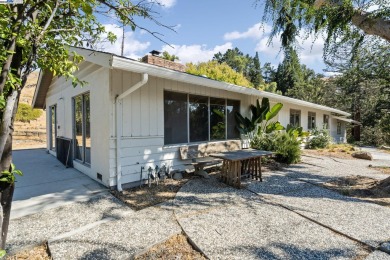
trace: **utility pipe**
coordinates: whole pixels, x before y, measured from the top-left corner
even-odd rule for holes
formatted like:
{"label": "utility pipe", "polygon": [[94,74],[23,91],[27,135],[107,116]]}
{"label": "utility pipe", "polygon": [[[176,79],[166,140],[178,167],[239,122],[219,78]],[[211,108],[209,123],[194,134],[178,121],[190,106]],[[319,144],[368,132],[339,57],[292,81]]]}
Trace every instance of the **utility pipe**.
{"label": "utility pipe", "polygon": [[121,179],[122,175],[121,162],[121,152],[122,124],[123,126],[122,117],[122,102],[124,98],[144,85],[148,82],[148,74],[144,73],[141,80],[131,87],[126,91],[119,95],[115,97],[115,110],[116,114],[115,118],[116,122],[116,160],[117,182],[117,189],[118,191],[122,191],[122,186]]}

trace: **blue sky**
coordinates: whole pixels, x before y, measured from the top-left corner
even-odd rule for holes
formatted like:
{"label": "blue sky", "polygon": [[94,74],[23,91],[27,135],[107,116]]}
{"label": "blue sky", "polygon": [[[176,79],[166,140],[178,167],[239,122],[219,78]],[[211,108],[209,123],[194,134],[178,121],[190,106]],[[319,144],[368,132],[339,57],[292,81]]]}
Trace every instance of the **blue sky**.
{"label": "blue sky", "polygon": [[[194,62],[200,62],[210,60],[216,52],[224,52],[230,48],[238,47],[245,54],[254,55],[258,50],[261,63],[270,62],[275,66],[283,59],[283,55],[280,51],[279,39],[275,37],[271,46],[267,46],[270,29],[269,25],[260,26],[263,8],[262,6],[255,7],[253,0],[242,1],[232,0],[158,0],[163,6],[155,9],[159,14],[158,20],[163,24],[175,26],[176,32],[156,26],[141,19],[136,19],[139,24],[153,31],[157,31],[163,34],[162,38],[172,46],[171,47],[143,31],[137,30],[133,33],[129,28],[126,32],[125,41],[125,56],[136,58],[142,57],[151,50],[167,51],[178,56],[181,63]],[[321,37],[315,41],[310,37],[298,41],[301,47],[299,55],[302,63],[322,74],[325,66],[322,60],[323,39]],[[101,49],[119,54],[120,48],[122,31],[111,21],[103,21],[107,29],[118,35],[118,41],[113,45],[103,44]]]}

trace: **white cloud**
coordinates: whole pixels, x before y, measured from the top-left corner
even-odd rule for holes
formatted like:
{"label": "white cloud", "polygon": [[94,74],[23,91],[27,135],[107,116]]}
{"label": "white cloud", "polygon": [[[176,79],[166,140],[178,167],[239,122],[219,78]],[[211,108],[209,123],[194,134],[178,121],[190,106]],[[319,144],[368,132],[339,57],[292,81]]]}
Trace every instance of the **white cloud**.
{"label": "white cloud", "polygon": [[169,8],[173,7],[176,3],[176,0],[148,0],[151,2],[155,2],[160,4],[165,8]]}
{"label": "white cloud", "polygon": [[244,32],[235,31],[226,33],[224,35],[224,39],[228,41],[240,39],[245,39],[249,38],[256,39],[261,39],[264,34],[268,34],[271,32],[271,28],[268,24],[257,23]]}
{"label": "white cloud", "polygon": [[212,59],[215,53],[221,52],[222,53],[226,52],[228,49],[232,49],[233,47],[232,43],[228,42],[222,45],[218,45],[213,48],[207,48],[207,45],[172,45],[172,47],[165,45],[162,47],[162,51],[166,51],[179,57],[180,58],[180,62],[184,64],[190,62],[196,63],[199,62],[204,62]]}
{"label": "white cloud", "polygon": [[[124,56],[127,57],[136,59],[140,58],[140,52],[144,51],[149,48],[151,42],[141,42],[135,39],[134,32],[130,31],[126,31],[124,39]],[[121,28],[114,24],[104,24],[107,31],[114,33],[117,37],[117,41],[112,44],[107,41],[102,42],[97,46],[98,50],[99,50],[119,55],[121,54],[122,36],[122,28]],[[106,38],[106,35],[103,35],[102,38]]]}

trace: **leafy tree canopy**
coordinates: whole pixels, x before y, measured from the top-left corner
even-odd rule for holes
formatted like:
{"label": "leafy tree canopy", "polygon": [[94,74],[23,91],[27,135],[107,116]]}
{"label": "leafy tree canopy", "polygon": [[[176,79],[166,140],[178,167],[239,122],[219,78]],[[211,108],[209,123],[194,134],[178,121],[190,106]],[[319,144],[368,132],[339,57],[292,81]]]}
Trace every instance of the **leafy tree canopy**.
{"label": "leafy tree canopy", "polygon": [[166,60],[173,61],[179,60],[179,57],[175,55],[171,54],[166,51],[165,50],[162,54],[162,58]]}
{"label": "leafy tree canopy", "polygon": [[[263,21],[273,23],[273,29],[270,38],[280,35],[282,46],[285,48],[296,45],[296,37],[304,32],[309,33],[313,33],[318,36],[322,34],[325,38],[325,56],[334,53],[334,46],[345,42],[352,41],[355,49],[360,45],[367,35],[374,35],[390,42],[390,2],[387,0],[336,0],[266,0],[264,6],[264,12]],[[259,4],[263,3],[263,1],[256,0]]]}
{"label": "leafy tree canopy", "polygon": [[245,55],[237,48],[233,49],[229,49],[224,53],[219,52],[214,55],[213,60],[214,60],[221,64],[224,63],[228,64],[232,69],[239,73],[242,73],[251,83],[257,89],[263,82],[260,60],[257,52],[254,58],[247,54]]}
{"label": "leafy tree canopy", "polygon": [[204,62],[197,64],[190,63],[185,66],[187,67],[186,72],[188,73],[201,76],[206,76],[211,79],[222,81],[230,83],[241,86],[250,87],[254,87],[249,80],[245,78],[243,74],[238,72],[231,68],[228,64],[224,63],[219,63],[216,61],[207,61],[209,62]]}

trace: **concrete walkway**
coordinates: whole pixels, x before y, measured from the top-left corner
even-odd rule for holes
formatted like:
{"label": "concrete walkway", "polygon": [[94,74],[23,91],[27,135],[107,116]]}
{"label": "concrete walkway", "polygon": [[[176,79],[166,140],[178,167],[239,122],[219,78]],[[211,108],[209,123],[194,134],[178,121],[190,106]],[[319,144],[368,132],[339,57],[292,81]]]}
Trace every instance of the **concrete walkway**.
{"label": "concrete walkway", "polygon": [[[368,162],[359,160],[345,160],[322,157],[304,157],[304,163],[292,166],[285,170],[264,174],[264,181],[248,183],[247,188],[239,190],[227,186],[214,179],[195,179],[187,183],[177,194],[175,200],[139,211],[133,211],[107,192],[96,194],[87,191],[83,200],[72,199],[73,203],[69,203],[37,213],[17,218],[11,219],[7,251],[13,252],[48,241],[49,249],[54,259],[128,259],[157,243],[164,241],[173,235],[184,231],[195,244],[211,259],[390,259],[390,254],[384,252],[390,239],[390,208],[385,207],[344,196],[317,185],[342,176],[357,174],[381,179],[388,176],[368,168]],[[42,154],[42,159],[47,158]]]}
{"label": "concrete walkway", "polygon": [[53,208],[77,201],[83,201],[87,200],[92,196],[107,189],[105,188],[87,176],[72,168],[67,168],[53,156],[47,153],[45,149],[32,149],[30,150],[23,150],[13,151],[13,160],[17,169],[22,170],[24,176],[20,177],[17,176],[16,188],[14,194],[11,214],[11,218],[16,218],[40,212],[44,210]]}

